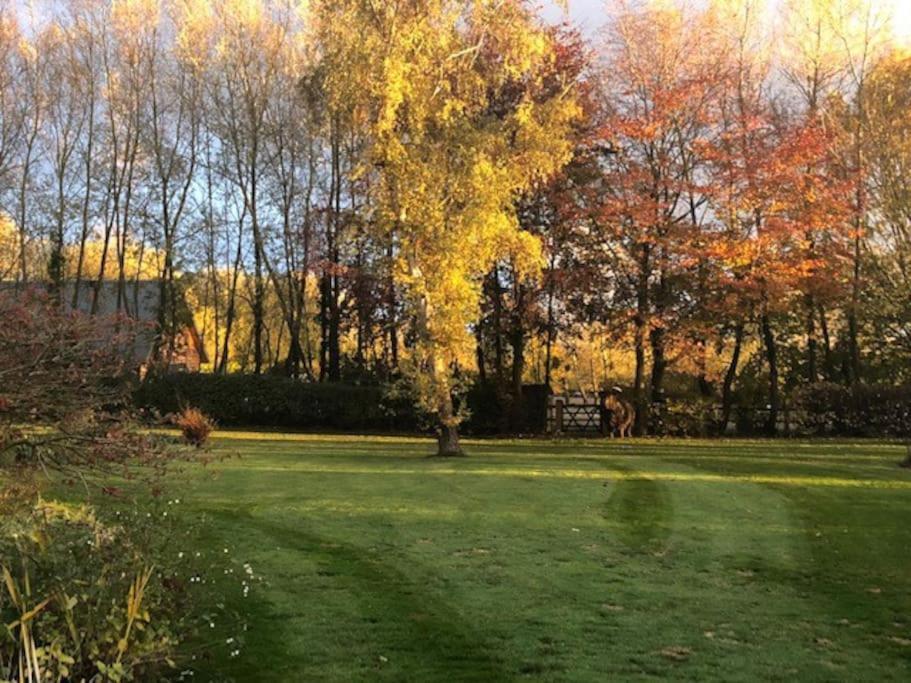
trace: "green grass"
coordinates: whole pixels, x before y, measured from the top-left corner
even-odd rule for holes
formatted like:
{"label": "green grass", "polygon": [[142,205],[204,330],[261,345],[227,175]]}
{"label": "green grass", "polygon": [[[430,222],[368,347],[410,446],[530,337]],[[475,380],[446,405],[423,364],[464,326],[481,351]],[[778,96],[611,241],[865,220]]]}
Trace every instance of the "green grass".
{"label": "green grass", "polygon": [[599,681],[666,677],[679,679],[904,680],[911,678],[911,473],[894,465],[903,457],[903,447],[872,443],[644,441],[617,442],[469,441],[470,458],[444,461],[426,458],[433,444],[421,440],[223,433],[215,449],[242,455],[216,467],[217,477],[179,485],[192,510],[205,512],[211,521],[205,542],[215,548],[229,543],[267,579],[249,599],[250,629],[242,657],[208,662],[196,680],[233,678],[239,681],[514,681]]}

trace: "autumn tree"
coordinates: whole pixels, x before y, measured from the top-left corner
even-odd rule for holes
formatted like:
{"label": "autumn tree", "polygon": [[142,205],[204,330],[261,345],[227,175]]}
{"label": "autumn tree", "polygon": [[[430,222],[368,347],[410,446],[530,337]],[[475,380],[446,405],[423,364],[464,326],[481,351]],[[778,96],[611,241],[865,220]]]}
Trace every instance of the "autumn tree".
{"label": "autumn tree", "polygon": [[[713,106],[725,74],[710,12],[675,3],[647,3],[643,6],[620,3],[609,31],[603,67],[604,93],[604,119],[601,129],[603,180],[591,189],[599,201],[592,215],[592,230],[588,253],[594,269],[607,276],[602,288],[612,293],[604,319],[631,331],[635,363],[633,386],[637,408],[637,432],[645,430],[649,404],[662,402],[664,376],[673,359],[673,347],[684,339],[689,317],[684,305],[686,288],[698,285],[698,277],[690,278],[707,202],[701,189],[704,170],[697,143],[710,136],[715,110]],[[648,358],[651,362],[650,376],[646,378]]]}
{"label": "autumn tree", "polygon": [[364,168],[375,172],[374,203],[375,225],[395,238],[396,275],[405,290],[415,323],[415,377],[423,404],[439,420],[439,455],[459,454],[458,425],[460,420],[453,403],[452,369],[470,341],[468,326],[477,316],[481,278],[496,260],[510,255],[528,271],[541,265],[538,241],[518,230],[513,200],[534,181],[558,170],[568,157],[567,129],[577,111],[570,88],[546,99],[538,98],[542,69],[553,57],[552,45],[524,2],[415,2],[404,0],[366,6],[359,2],[317,3],[315,10],[322,50],[330,70],[329,88],[339,96],[353,96],[349,82],[361,88],[359,106],[372,133]]}
{"label": "autumn tree", "polygon": [[776,321],[789,310],[796,292],[820,290],[822,282],[837,279],[838,260],[846,223],[844,197],[847,187],[833,181],[829,174],[832,163],[832,137],[813,113],[790,117],[775,108],[770,91],[769,59],[754,47],[757,33],[746,10],[728,19],[735,29],[730,35],[731,75],[720,100],[721,133],[704,151],[712,167],[710,203],[720,225],[707,254],[716,266],[715,286],[740,314],[731,364],[725,378],[723,402],[724,424],[730,411],[730,390],[742,346],[745,325],[749,318],[755,318],[768,372],[768,416],[765,430],[774,434],[781,406],[781,338]]}
{"label": "autumn tree", "polygon": [[899,372],[902,379],[907,379],[906,369],[911,355],[911,213],[911,192],[907,180],[911,171],[911,108],[911,93],[907,86],[911,71],[911,58],[897,50],[882,60],[873,71],[866,91],[864,108],[867,118],[869,189],[876,212],[867,241],[868,289],[863,297],[866,323],[871,329],[868,344],[875,349],[873,356],[878,359],[878,375],[890,377]]}
{"label": "autumn tree", "polygon": [[484,279],[481,316],[474,328],[476,340],[479,381],[491,383],[501,401],[510,406],[504,430],[522,431],[525,421],[525,405],[522,394],[529,364],[529,347],[543,337],[544,363],[543,383],[550,386],[554,346],[560,329],[566,326],[568,318],[561,300],[573,291],[569,269],[576,266],[571,252],[577,244],[572,207],[582,198],[574,189],[590,170],[589,165],[592,159],[590,143],[595,119],[593,98],[594,80],[591,76],[591,52],[581,34],[570,26],[560,25],[550,30],[555,56],[543,77],[543,85],[539,97],[553,97],[572,83],[582,113],[569,131],[573,157],[561,172],[546,182],[538,182],[516,202],[520,228],[541,240],[544,268],[540,278],[521,272],[511,260],[498,261]]}

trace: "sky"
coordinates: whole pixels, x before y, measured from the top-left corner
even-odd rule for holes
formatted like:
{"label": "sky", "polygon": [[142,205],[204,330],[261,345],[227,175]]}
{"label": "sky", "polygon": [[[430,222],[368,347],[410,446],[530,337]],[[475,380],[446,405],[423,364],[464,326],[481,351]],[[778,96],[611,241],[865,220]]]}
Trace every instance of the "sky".
{"label": "sky", "polygon": [[[591,35],[603,26],[609,0],[566,0],[569,7],[568,18],[581,28],[584,34]],[[883,11],[891,15],[893,30],[898,41],[907,46],[911,46],[911,0],[875,0]],[[556,22],[568,17],[557,0],[540,0],[545,17],[550,21]],[[24,14],[27,6],[31,4],[29,0],[12,0],[12,7],[18,12]],[[768,0],[772,13],[776,4],[783,0]]]}
{"label": "sky", "polygon": [[[569,0],[570,19],[587,33],[595,30],[603,22],[604,8],[605,3],[601,0]],[[550,0],[544,3],[545,16],[551,21],[560,21],[565,15],[558,3]]]}
{"label": "sky", "polygon": [[[603,25],[607,2],[603,0],[568,0],[569,8],[569,18],[587,34],[592,34]],[[907,45],[911,45],[911,0],[878,0],[881,9],[892,16],[892,27],[897,39]],[[544,12],[549,21],[560,21],[565,15],[556,0],[543,0]],[[774,12],[774,6],[781,0],[769,0]]]}

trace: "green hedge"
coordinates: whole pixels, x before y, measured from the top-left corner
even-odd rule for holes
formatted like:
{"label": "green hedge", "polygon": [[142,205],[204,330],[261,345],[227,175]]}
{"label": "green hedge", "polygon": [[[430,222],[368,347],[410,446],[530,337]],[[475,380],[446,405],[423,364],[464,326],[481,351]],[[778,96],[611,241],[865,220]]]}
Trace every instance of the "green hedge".
{"label": "green hedge", "polygon": [[177,412],[183,405],[192,406],[200,409],[222,426],[275,427],[306,430],[313,429],[372,431],[416,431],[419,427],[418,416],[410,401],[404,398],[392,399],[382,387],[341,384],[311,383],[273,375],[255,375],[172,374],[147,378],[133,395],[138,408],[157,411],[164,414]]}
{"label": "green hedge", "polygon": [[470,412],[465,428],[467,433],[485,435],[494,435],[517,434],[521,435],[542,434],[546,431],[546,417],[548,390],[545,385],[523,385],[521,402],[517,405],[512,395],[494,382],[477,382],[468,389],[465,399]]}
{"label": "green hedge", "polygon": [[[149,377],[135,390],[134,399],[138,408],[163,414],[176,413],[184,406],[199,408],[222,426],[257,427],[276,427],[290,429],[371,432],[409,432],[426,431],[426,425],[409,397],[389,391],[383,386],[334,383],[311,383],[274,375],[256,375],[170,374]],[[524,387],[522,405],[518,410],[509,397],[488,384],[475,384],[465,395],[471,416],[463,427],[465,433],[478,435],[544,433],[547,391],[543,386],[531,385]]]}
{"label": "green hedge", "polygon": [[821,382],[804,387],[795,395],[793,403],[804,431],[817,434],[871,437],[911,437],[911,385],[900,386],[859,384],[853,387]]}

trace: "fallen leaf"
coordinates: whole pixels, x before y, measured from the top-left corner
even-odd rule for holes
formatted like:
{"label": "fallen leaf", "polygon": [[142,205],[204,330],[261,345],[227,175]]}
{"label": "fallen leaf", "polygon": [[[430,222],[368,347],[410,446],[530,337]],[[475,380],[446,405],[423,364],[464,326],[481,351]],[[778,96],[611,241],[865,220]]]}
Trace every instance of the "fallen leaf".
{"label": "fallen leaf", "polygon": [[692,655],[692,650],[688,648],[679,646],[671,646],[661,650],[660,654],[666,658],[675,661],[686,661]]}

